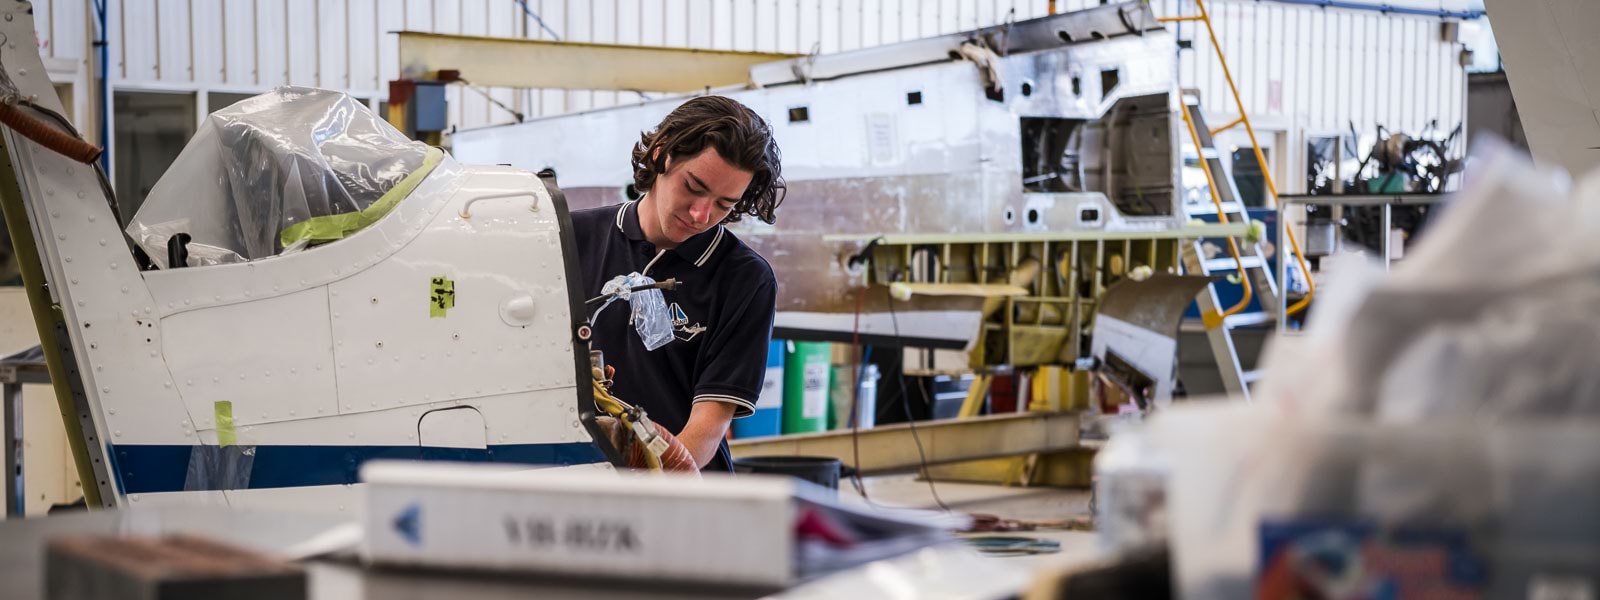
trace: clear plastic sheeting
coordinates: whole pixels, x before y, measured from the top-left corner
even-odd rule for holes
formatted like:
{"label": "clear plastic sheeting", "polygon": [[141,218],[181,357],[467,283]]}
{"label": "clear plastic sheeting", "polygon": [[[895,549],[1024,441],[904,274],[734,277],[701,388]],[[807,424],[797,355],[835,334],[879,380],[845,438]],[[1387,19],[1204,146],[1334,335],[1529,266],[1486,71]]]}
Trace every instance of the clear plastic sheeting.
{"label": "clear plastic sheeting", "polygon": [[634,289],[658,283],[653,278],[636,272],[625,276],[617,276],[602,286],[602,294],[610,297],[591,317],[591,322],[597,322],[599,314],[613,302],[620,299],[630,303],[630,319],[647,350],[653,351],[671,342],[674,338],[672,319],[660,289],[654,288],[640,290]]}
{"label": "clear plastic sheeting", "polygon": [[315,244],[339,239],[379,219],[437,163],[443,154],[403,135],[361,103],[340,92],[284,86],[212,113],[152,190],[126,230],[158,266],[168,269],[168,242],[179,233],[189,234],[187,267],[237,262],[291,253]]}
{"label": "clear plastic sheeting", "polygon": [[256,452],[255,446],[236,446],[197,445],[192,447],[190,459],[186,471],[184,491],[248,490]]}

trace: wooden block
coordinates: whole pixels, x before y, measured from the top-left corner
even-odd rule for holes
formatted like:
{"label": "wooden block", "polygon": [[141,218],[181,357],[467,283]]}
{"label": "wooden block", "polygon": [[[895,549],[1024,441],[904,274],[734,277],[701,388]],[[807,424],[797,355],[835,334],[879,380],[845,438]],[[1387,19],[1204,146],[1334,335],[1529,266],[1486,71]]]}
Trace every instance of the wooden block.
{"label": "wooden block", "polygon": [[307,596],[306,575],[299,566],[265,557],[246,550],[198,537],[179,535],[162,538],[95,536],[66,537],[49,541],[46,552],[46,597],[52,600],[195,600],[225,598],[237,600],[304,600]]}

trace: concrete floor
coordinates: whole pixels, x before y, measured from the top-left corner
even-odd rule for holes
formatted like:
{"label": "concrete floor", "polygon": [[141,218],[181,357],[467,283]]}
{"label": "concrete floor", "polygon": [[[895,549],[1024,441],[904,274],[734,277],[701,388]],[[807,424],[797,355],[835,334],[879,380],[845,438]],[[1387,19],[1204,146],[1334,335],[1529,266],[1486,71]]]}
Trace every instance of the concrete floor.
{"label": "concrete floor", "polygon": [[[938,497],[955,512],[992,514],[1004,519],[1035,521],[1053,521],[1089,515],[1090,492],[1086,490],[1051,488],[1038,488],[947,482],[934,482]],[[1033,531],[980,534],[1029,537],[1058,541],[1062,547],[1060,553],[1007,557],[1003,560],[1027,563],[1029,569],[1061,567],[1086,563],[1099,557],[1095,532],[1042,529]],[[881,506],[941,510],[927,482],[907,474],[869,477],[863,481],[867,500]],[[840,498],[848,502],[864,501],[852,482],[840,481]]]}

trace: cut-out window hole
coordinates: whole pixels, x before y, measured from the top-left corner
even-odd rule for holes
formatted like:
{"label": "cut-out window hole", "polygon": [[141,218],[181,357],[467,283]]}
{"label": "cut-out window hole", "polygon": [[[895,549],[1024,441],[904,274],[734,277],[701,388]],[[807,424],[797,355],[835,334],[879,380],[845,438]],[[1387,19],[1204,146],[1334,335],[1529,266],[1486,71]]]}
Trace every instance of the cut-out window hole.
{"label": "cut-out window hole", "polygon": [[1120,84],[1120,71],[1117,67],[1116,68],[1103,69],[1100,74],[1102,99],[1111,95],[1112,91]]}
{"label": "cut-out window hole", "polygon": [[788,109],[788,121],[791,123],[800,123],[809,121],[809,112],[808,107],[802,106]]}
{"label": "cut-out window hole", "polygon": [[1039,223],[1041,218],[1040,212],[1035,208],[1029,208],[1026,217],[1028,225],[1035,225]]}
{"label": "cut-out window hole", "polygon": [[923,96],[921,91],[913,91],[906,94],[906,101],[908,105],[920,105],[923,101]]}
{"label": "cut-out window hole", "polygon": [[1033,86],[1031,82],[1023,81],[1020,87],[1021,94],[1025,97],[1031,96],[1033,90]]}

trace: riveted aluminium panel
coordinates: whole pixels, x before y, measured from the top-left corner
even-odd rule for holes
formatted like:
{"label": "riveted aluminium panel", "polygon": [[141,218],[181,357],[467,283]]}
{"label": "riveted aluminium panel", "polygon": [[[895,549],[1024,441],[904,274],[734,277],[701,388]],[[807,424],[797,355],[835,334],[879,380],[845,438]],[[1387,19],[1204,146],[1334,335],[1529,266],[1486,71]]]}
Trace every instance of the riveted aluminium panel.
{"label": "riveted aluminium panel", "polygon": [[[191,413],[204,419],[215,412],[214,402],[231,401],[234,427],[244,427],[256,424],[337,414],[330,325],[326,288],[321,287],[255,302],[221,306],[177,314],[161,321],[166,332],[162,348],[180,394]],[[226,349],[216,347],[220,335],[232,341]]]}
{"label": "riveted aluminium panel", "polygon": [[[389,259],[331,286],[330,295],[341,412],[347,413],[573,385],[567,294],[555,212],[542,185],[531,174],[503,169],[472,176],[417,237]],[[453,306],[433,306],[435,278],[445,280],[453,290]],[[501,309],[513,302],[531,303],[531,310],[523,317],[511,318]]]}

